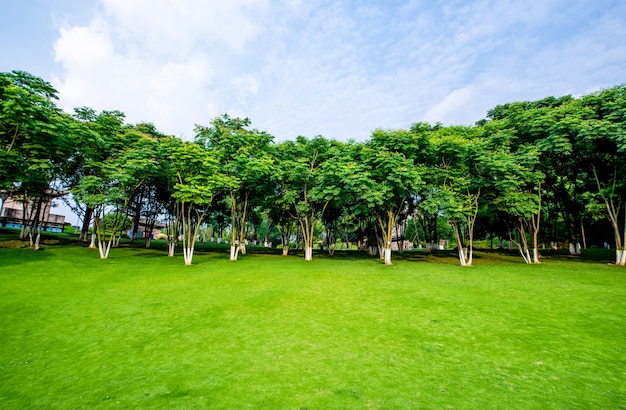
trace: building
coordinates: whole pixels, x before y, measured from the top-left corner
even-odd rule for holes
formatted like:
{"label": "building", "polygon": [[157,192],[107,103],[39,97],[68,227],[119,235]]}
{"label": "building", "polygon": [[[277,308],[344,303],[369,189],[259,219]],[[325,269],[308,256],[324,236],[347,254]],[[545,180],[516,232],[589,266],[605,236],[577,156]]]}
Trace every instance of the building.
{"label": "building", "polygon": [[[17,228],[22,228],[24,212],[23,203],[9,198],[4,200],[0,214],[0,222],[2,227]],[[62,232],[65,224],[65,216],[50,213],[50,208],[48,205],[41,219],[41,228],[43,231],[56,232]],[[33,204],[29,203],[26,209],[27,215],[32,214],[32,208]]]}

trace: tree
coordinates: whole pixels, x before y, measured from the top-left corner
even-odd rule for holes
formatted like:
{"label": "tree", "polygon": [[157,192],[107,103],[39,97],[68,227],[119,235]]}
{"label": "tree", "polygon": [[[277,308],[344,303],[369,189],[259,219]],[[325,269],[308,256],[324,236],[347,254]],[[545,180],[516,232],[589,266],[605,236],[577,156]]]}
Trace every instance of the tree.
{"label": "tree", "polygon": [[154,166],[146,171],[151,172],[145,175],[144,181],[134,192],[130,202],[129,209],[133,221],[131,242],[135,240],[141,224],[144,228],[144,246],[149,249],[151,242],[151,234],[159,216],[163,214],[171,198],[171,188],[167,177],[168,173],[169,161],[165,156],[160,142],[166,137],[158,131],[153,124],[142,123],[128,127],[127,133],[136,135],[130,139],[150,141],[149,151],[153,154]]}
{"label": "tree", "polygon": [[456,126],[438,129],[432,139],[434,145],[438,163],[439,176],[437,190],[430,199],[438,204],[443,215],[453,228],[457,244],[459,259],[461,266],[471,266],[473,262],[473,249],[474,229],[479,209],[479,200],[482,190],[482,179],[488,166],[485,160],[487,153],[484,142],[476,134],[473,128]]}
{"label": "tree", "polygon": [[545,175],[542,185],[542,203],[546,209],[546,217],[550,219],[552,228],[551,239],[555,245],[559,239],[556,226],[561,225],[566,234],[570,252],[579,255],[582,232],[582,217],[585,207],[583,203],[585,186],[588,175],[586,158],[580,154],[581,146],[575,142],[580,122],[585,115],[579,101],[569,96],[559,98],[549,97],[533,102],[518,102],[496,107],[487,114],[493,120],[505,120],[516,132],[515,148],[526,145],[533,145],[540,154],[540,161],[536,168]]}
{"label": "tree", "polygon": [[41,131],[47,129],[51,123],[51,117],[60,113],[54,102],[57,98],[57,91],[47,82],[26,72],[20,71],[14,71],[0,73],[0,148],[0,158],[4,166],[0,170],[0,182],[5,185],[14,182],[14,177],[10,172],[17,172],[20,167],[20,155],[10,155],[30,145],[39,145],[41,141]]}
{"label": "tree", "polygon": [[365,219],[371,218],[374,222],[375,231],[380,238],[381,253],[385,264],[391,265],[392,251],[392,242],[398,217],[408,205],[408,201],[412,194],[417,191],[424,168],[411,159],[403,152],[396,148],[403,141],[410,144],[417,140],[406,130],[379,130],[373,132],[371,141],[361,146],[352,147],[353,156],[346,162],[341,171],[342,184],[355,199],[351,211]]}
{"label": "tree", "polygon": [[[102,259],[108,258],[111,247],[116,246],[121,233],[120,229],[123,223],[127,218],[127,209],[134,193],[154,171],[156,164],[156,145],[154,139],[146,135],[126,134],[125,142],[129,144],[126,148],[110,151],[111,156],[104,160],[91,163],[94,172],[84,176],[75,189],[75,195],[90,208],[94,210],[94,230],[96,234],[97,246]],[[110,214],[114,215],[108,217],[112,221],[109,229],[105,231],[103,224],[104,216]]]}
{"label": "tree", "polygon": [[98,220],[94,216],[95,209],[87,199],[84,183],[81,188],[77,188],[84,177],[95,183],[92,187],[96,190],[91,194],[95,194],[98,189],[94,178],[102,177],[102,167],[108,162],[114,161],[133,141],[136,136],[126,133],[124,121],[126,116],[121,112],[116,110],[105,110],[99,113],[88,107],[75,108],[74,118],[77,120],[73,134],[75,138],[75,144],[78,148],[72,159],[74,171],[70,174],[68,184],[74,192],[82,191],[82,195],[73,194],[74,205],[70,201],[66,202],[77,215],[82,216],[83,222],[79,239],[83,241],[88,240],[90,226],[93,219],[93,229],[90,247],[95,247],[96,227]]}
{"label": "tree", "polygon": [[323,214],[328,204],[333,198],[338,188],[330,185],[324,186],[321,181],[323,176],[322,165],[329,157],[331,147],[336,144],[320,136],[310,139],[300,136],[294,142],[288,141],[278,146],[276,161],[276,176],[278,183],[277,191],[279,192],[276,205],[284,209],[298,223],[304,242],[304,256],[307,261],[312,260],[314,235],[316,223]]}
{"label": "tree", "polygon": [[185,142],[171,138],[167,145],[168,155],[172,162],[172,175],[175,182],[172,196],[176,199],[177,213],[180,217],[181,231],[183,242],[183,255],[185,265],[191,265],[198,231],[204,217],[209,210],[215,196],[220,190],[233,188],[235,184],[232,179],[222,174],[218,160],[214,154],[198,144]]}
{"label": "tree", "polygon": [[[516,147],[514,143],[516,139],[516,133],[507,120],[493,120],[476,129],[477,133],[485,143],[485,155],[481,155],[480,162],[484,164],[483,190],[484,208],[491,208],[490,213],[508,215],[513,222],[513,229],[517,234],[518,249],[524,260],[528,263],[539,263],[539,250],[538,237],[540,229],[542,197],[542,186],[545,176],[538,168],[539,162],[539,149],[533,144],[524,144]],[[531,247],[527,244],[530,236]],[[532,258],[529,250],[532,246]]]}
{"label": "tree", "polygon": [[227,114],[213,120],[209,127],[196,126],[196,141],[215,153],[219,159],[222,174],[230,178],[231,184],[228,192],[231,215],[231,245],[230,260],[237,260],[238,252],[246,254],[246,222],[250,209],[250,202],[255,200],[255,195],[272,171],[272,160],[268,153],[268,148],[272,141],[273,137],[267,133],[250,128],[250,119],[231,118]]}
{"label": "tree", "polygon": [[42,221],[53,198],[63,193],[63,174],[67,172],[66,160],[71,151],[71,119],[57,108],[53,100],[57,98],[55,89],[47,82],[26,72],[14,71],[10,73],[0,73],[0,189],[8,196],[12,196],[23,203],[23,216],[21,238],[29,237],[33,249],[38,249]]}
{"label": "tree", "polygon": [[585,156],[590,159],[590,165],[598,196],[606,207],[606,214],[613,228],[616,252],[616,265],[626,266],[626,182],[624,176],[626,172],[626,86],[618,86],[582,97],[582,104],[588,111],[586,120],[580,124],[579,141],[586,147]]}

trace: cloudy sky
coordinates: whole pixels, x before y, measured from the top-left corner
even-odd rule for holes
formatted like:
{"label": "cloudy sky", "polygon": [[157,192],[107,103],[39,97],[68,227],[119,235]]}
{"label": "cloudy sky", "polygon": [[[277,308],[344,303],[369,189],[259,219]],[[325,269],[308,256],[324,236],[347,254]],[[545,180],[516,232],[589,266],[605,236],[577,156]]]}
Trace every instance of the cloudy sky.
{"label": "cloudy sky", "polygon": [[123,110],[129,123],[153,122],[161,132],[192,139],[194,124],[206,124],[221,113],[250,118],[254,127],[273,134],[277,141],[319,135],[336,139],[366,140],[374,128],[406,128],[417,121],[440,122],[445,125],[472,124],[497,104],[571,94],[576,96],[626,82],[626,0],[388,0],[382,1],[306,0],[1,0],[3,20],[0,30],[0,71],[25,70],[50,81],[59,92],[59,105],[70,113],[77,106]]}

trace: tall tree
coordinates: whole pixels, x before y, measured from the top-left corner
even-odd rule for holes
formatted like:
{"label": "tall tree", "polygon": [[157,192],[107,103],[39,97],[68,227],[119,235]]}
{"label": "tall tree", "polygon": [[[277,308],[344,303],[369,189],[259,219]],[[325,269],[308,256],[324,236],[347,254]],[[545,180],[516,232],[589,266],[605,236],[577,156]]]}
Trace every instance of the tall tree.
{"label": "tall tree", "polygon": [[566,233],[566,238],[559,238],[556,229],[552,229],[552,241],[556,244],[561,239],[566,239],[571,253],[580,253],[580,243],[582,236],[582,225],[584,186],[588,175],[585,164],[586,158],[580,155],[580,148],[575,139],[578,132],[578,125],[584,114],[579,100],[573,99],[570,95],[559,98],[549,97],[534,102],[518,102],[496,107],[487,114],[493,120],[505,120],[516,132],[515,146],[532,145],[540,152],[540,162],[536,168],[544,174],[542,202],[547,211],[546,216],[552,221],[551,225],[556,226],[559,222]]}
{"label": "tall tree", "polygon": [[[127,218],[127,207],[135,191],[154,170],[156,162],[155,153],[155,143],[150,137],[133,135],[126,140],[131,145],[122,150],[114,152],[112,156],[93,165],[97,167],[97,172],[84,176],[75,189],[75,196],[94,210],[94,230],[96,234],[98,250],[102,259],[108,258],[111,247],[116,245],[121,233],[120,229]],[[102,222],[108,213],[111,222],[106,230]]]}
{"label": "tall tree", "polygon": [[247,218],[250,211],[250,205],[259,189],[272,171],[272,160],[267,149],[274,138],[269,134],[250,128],[250,119],[232,118],[226,114],[213,120],[208,127],[196,126],[196,142],[203,144],[206,148],[213,151],[219,160],[223,175],[229,177],[232,183],[228,191],[228,196],[231,214],[231,245],[230,260],[237,260],[239,252],[246,254],[246,240]]}
{"label": "tall tree", "polygon": [[433,137],[433,142],[438,160],[439,176],[438,189],[433,196],[433,200],[438,202],[442,213],[454,230],[458,251],[459,259],[461,266],[471,266],[473,262],[473,250],[474,230],[479,208],[479,201],[482,191],[482,180],[485,169],[484,159],[486,155],[485,144],[476,134],[473,128],[456,126],[440,128]]}
{"label": "tall tree", "polygon": [[322,185],[323,170],[322,165],[331,155],[330,149],[335,143],[320,136],[309,139],[299,135],[295,142],[289,141],[279,144],[276,159],[276,177],[279,185],[277,189],[280,193],[276,205],[284,209],[298,222],[304,243],[304,256],[307,261],[312,260],[314,235],[316,223],[324,213],[326,208],[333,197],[337,187]]}
{"label": "tall tree", "polygon": [[[342,183],[355,199],[351,211],[365,219],[370,219],[374,221],[374,229],[380,239],[381,254],[385,264],[392,264],[392,242],[397,232],[396,228],[398,216],[404,214],[413,193],[417,191],[424,168],[405,155],[410,151],[408,147],[415,143],[415,139],[410,132],[403,130],[384,130],[380,129],[373,132],[371,140],[364,145],[352,147],[353,157],[345,163],[342,171]],[[403,142],[405,152],[401,152]]]}
{"label": "tall tree", "polygon": [[585,120],[580,124],[579,141],[586,149],[584,153],[585,157],[590,159],[590,167],[597,190],[597,194],[606,207],[606,214],[613,228],[616,252],[616,264],[620,266],[626,266],[626,181],[625,177],[626,173],[626,86],[621,85],[582,97],[582,103],[587,113]]}
{"label": "tall tree", "polygon": [[[74,170],[68,183],[71,187],[77,187],[84,178],[95,182],[97,178],[104,175],[102,167],[118,158],[125,149],[132,144],[131,134],[126,133],[125,116],[122,112],[115,110],[105,110],[99,113],[88,107],[75,108],[74,117],[77,121],[74,132],[75,142],[78,147],[77,154],[73,157]],[[92,240],[90,247],[95,247],[96,227],[98,219],[94,217],[95,208],[88,198],[85,183],[83,187],[71,190],[75,192],[81,191],[81,195],[72,195],[73,203],[67,200],[68,204],[77,215],[81,216],[83,221],[80,235],[80,239],[84,241],[88,240],[90,226],[93,220]],[[92,186],[95,190],[92,194],[96,194],[97,189],[96,184]]]}
{"label": "tall tree", "polygon": [[177,213],[180,217],[181,229],[183,240],[183,255],[185,265],[191,265],[192,263],[196,240],[199,228],[213,201],[218,192],[224,189],[232,188],[235,184],[232,179],[222,174],[219,162],[215,155],[199,144],[185,142],[175,139],[170,139],[167,149],[168,155],[172,162],[172,175],[175,182],[172,196],[176,199],[177,207]]}
{"label": "tall tree", "polygon": [[167,175],[168,159],[163,151],[161,141],[166,137],[159,132],[153,124],[141,123],[129,126],[126,132],[135,135],[132,139],[142,141],[149,146],[145,149],[152,154],[154,167],[148,168],[143,182],[133,194],[129,207],[129,214],[133,219],[131,242],[135,240],[139,231],[143,227],[144,245],[150,248],[152,232],[159,216],[163,214],[171,197],[171,189]]}
{"label": "tall tree", "polygon": [[52,199],[62,193],[63,174],[67,172],[66,160],[71,151],[71,119],[55,106],[56,91],[49,83],[28,73],[20,71],[14,71],[9,73],[0,73],[0,190],[23,203],[22,237],[28,236],[34,249],[37,249],[43,220],[51,205]]}
{"label": "tall tree", "polygon": [[[507,120],[496,120],[485,123],[475,130],[484,142],[486,152],[480,159],[481,163],[485,164],[484,171],[482,194],[485,209],[489,209],[489,214],[497,214],[505,216],[512,221],[511,228],[516,234],[518,249],[524,260],[528,263],[539,263],[539,236],[541,216],[542,184],[546,176],[539,170],[539,149],[533,144],[515,145],[516,133]],[[532,257],[529,251],[532,247]]]}

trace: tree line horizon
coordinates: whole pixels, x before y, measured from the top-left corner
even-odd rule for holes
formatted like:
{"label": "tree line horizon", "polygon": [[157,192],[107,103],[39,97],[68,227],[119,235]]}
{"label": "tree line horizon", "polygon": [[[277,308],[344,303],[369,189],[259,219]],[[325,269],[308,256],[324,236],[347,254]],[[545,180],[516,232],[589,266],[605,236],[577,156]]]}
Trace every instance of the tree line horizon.
{"label": "tree line horizon", "polygon": [[565,244],[574,255],[587,245],[588,238],[615,248],[615,265],[626,266],[626,85],[619,85],[575,98],[569,95],[497,105],[472,126],[414,123],[407,129],[375,129],[365,141],[339,141],[319,136],[276,142],[270,133],[252,127],[251,119],[220,115],[206,125],[195,125],[193,141],[163,134],[151,123],[126,124],[123,112],[77,107],[71,115],[56,107],[57,91],[47,81],[23,71],[0,72],[0,196],[20,200],[24,205],[24,222],[20,235],[38,249],[43,215],[55,194],[68,193],[67,202],[82,220],[81,240],[87,241],[91,229],[93,245],[104,259],[119,239],[124,219],[131,218],[135,234],[141,221],[150,230],[159,219],[168,225],[168,255],[181,246],[185,265],[191,264],[200,226],[209,223],[217,232],[229,231],[230,260],[245,252],[247,240],[261,224],[281,242],[286,255],[293,236],[301,238],[305,260],[312,260],[317,228],[322,227],[329,247],[349,233],[366,239],[372,253],[391,265],[393,241],[404,240],[404,228],[411,224],[428,252],[439,240],[443,221],[450,230],[462,266],[472,266],[474,241],[490,237],[512,242],[526,263],[539,263],[541,244]]}

